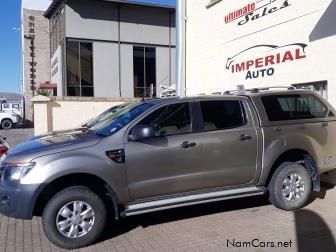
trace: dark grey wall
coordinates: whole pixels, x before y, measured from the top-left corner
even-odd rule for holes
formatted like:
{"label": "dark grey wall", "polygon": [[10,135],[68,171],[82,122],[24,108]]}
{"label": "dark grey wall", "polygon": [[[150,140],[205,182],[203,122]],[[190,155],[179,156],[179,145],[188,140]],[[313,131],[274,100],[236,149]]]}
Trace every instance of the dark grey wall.
{"label": "dark grey wall", "polygon": [[[68,0],[65,11],[66,19],[66,37],[93,41],[94,75],[94,94],[98,97],[118,97],[121,92],[122,97],[133,97],[134,93],[133,66],[133,45],[148,45],[156,47],[156,69],[158,93],[160,93],[159,84],[167,86],[171,83],[175,83],[175,17],[174,10],[165,8],[158,8],[126,4],[119,5],[115,3],[87,0]],[[119,37],[120,39],[120,65],[119,62]],[[118,14],[118,8],[120,8],[120,17]]]}
{"label": "dark grey wall", "polygon": [[336,34],[336,26],[335,22],[336,10],[336,1],[334,0],[333,0],[322,16],[310,35],[309,38],[311,42],[317,40],[332,36]]}
{"label": "dark grey wall", "polygon": [[80,38],[102,40],[107,40],[118,41],[118,26],[117,17],[118,13],[116,4],[111,3],[94,1],[90,0],[72,0],[67,3],[65,11],[66,15],[66,37]]}

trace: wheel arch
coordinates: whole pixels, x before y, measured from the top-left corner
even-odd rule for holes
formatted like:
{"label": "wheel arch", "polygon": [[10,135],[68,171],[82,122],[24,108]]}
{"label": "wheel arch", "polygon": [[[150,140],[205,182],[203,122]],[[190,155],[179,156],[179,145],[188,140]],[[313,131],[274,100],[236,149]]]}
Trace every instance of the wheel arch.
{"label": "wheel arch", "polygon": [[297,148],[298,149],[290,149],[285,151],[279,155],[277,159],[273,162],[265,180],[265,186],[267,187],[269,184],[273,175],[277,169],[282,163],[287,162],[292,162],[299,163],[304,166],[307,170],[309,174],[312,179],[314,186],[314,191],[319,191],[320,189],[320,181],[319,177],[318,168],[315,161],[313,156],[307,151],[306,150]]}
{"label": "wheel arch", "polygon": [[39,191],[33,206],[33,216],[41,216],[45,207],[50,199],[58,192],[68,187],[75,186],[86,186],[98,195],[104,202],[106,205],[108,213],[110,209],[114,209],[114,218],[117,219],[119,218],[118,202],[117,197],[114,191],[108,183],[101,178],[95,175],[87,173],[74,173],[72,174],[68,174],[57,178],[50,182],[42,188]]}

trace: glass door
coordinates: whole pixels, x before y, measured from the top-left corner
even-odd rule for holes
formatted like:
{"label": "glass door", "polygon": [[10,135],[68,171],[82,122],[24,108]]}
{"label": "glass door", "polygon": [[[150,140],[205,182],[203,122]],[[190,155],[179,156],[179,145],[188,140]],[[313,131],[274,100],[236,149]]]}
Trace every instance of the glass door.
{"label": "glass door", "polygon": [[134,97],[156,97],[156,49],[152,47],[147,47],[133,46],[133,58],[134,80]]}

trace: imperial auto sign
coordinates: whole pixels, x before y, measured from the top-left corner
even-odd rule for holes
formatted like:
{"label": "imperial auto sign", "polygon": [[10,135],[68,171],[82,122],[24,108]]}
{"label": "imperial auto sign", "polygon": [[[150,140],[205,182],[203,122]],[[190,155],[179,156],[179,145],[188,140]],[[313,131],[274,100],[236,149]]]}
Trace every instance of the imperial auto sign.
{"label": "imperial auto sign", "polygon": [[[268,45],[266,44],[253,46],[246,49],[242,51],[227,59],[225,68],[233,74],[238,73],[246,73],[245,80],[261,78],[274,75],[277,66],[281,64],[288,64],[294,61],[304,60],[306,57],[306,52],[305,50],[308,45],[303,43],[293,43],[295,44],[281,45],[283,46],[273,45]],[[252,52],[257,50],[257,53]]]}

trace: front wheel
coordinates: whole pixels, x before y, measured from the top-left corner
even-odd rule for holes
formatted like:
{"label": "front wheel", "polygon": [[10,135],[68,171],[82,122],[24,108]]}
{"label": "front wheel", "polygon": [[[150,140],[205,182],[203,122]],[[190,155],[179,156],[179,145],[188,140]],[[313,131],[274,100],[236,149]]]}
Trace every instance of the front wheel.
{"label": "front wheel", "polygon": [[312,182],[310,177],[305,167],[299,164],[291,162],[285,162],[279,166],[273,175],[271,179],[270,183],[268,187],[269,193],[269,199],[272,204],[278,208],[288,211],[300,209],[306,205],[309,199],[312,189]]}
{"label": "front wheel", "polygon": [[93,192],[89,188],[80,186],[70,187],[56,194],[48,203],[44,210],[42,217],[43,228],[46,235],[51,242],[60,248],[71,249],[79,248],[90,245],[96,241],[101,234],[105,226],[106,220],[106,207],[102,200]]}
{"label": "front wheel", "polygon": [[9,119],[4,119],[3,121],[2,119],[1,125],[2,129],[4,129],[8,130],[12,128],[13,126],[13,122]]}

